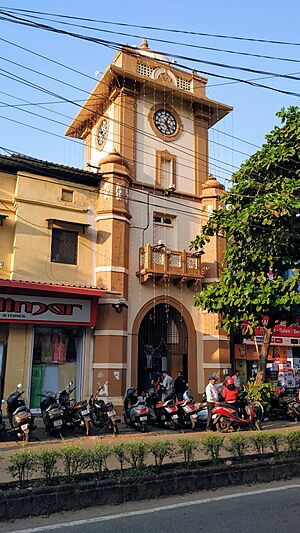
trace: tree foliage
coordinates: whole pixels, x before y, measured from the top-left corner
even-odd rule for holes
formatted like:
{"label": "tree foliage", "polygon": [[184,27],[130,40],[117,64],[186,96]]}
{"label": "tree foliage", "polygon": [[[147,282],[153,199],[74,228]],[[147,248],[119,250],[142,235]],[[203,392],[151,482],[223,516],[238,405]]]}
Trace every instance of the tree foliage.
{"label": "tree foliage", "polygon": [[[266,137],[266,141],[262,148],[249,158],[232,177],[233,184],[229,192],[225,192],[221,199],[223,206],[214,212],[199,234],[191,244],[191,248],[200,250],[215,234],[227,238],[227,248],[220,280],[208,286],[196,295],[196,305],[208,311],[218,313],[220,317],[220,324],[228,332],[242,331],[250,336],[259,325],[264,332],[260,369],[263,376],[272,332],[275,324],[285,320],[290,325],[300,313],[299,272],[298,268],[300,237],[300,109],[292,106],[288,110],[282,109],[277,115],[281,121],[281,126],[276,126]],[[293,276],[286,275],[292,271]]]}

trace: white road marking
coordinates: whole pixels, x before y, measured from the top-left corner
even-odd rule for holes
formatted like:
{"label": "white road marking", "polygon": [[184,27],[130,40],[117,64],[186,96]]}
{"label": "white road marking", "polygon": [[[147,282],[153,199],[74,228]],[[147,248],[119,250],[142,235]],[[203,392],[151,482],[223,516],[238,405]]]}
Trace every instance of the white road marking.
{"label": "white road marking", "polygon": [[254,491],[250,491],[208,498],[173,504],[147,509],[118,513],[112,515],[108,515],[75,521],[27,529],[20,530],[16,530],[10,533],[38,533],[56,530],[63,528],[75,527],[77,526],[115,520],[128,517],[145,515],[186,507],[233,499],[234,499],[256,495],[282,491],[291,489],[300,488],[300,484],[294,484],[266,489],[262,489]]}

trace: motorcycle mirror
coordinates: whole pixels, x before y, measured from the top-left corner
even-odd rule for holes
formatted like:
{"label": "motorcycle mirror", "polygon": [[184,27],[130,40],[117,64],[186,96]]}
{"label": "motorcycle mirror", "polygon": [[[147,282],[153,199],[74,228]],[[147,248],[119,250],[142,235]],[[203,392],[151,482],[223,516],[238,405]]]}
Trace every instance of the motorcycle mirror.
{"label": "motorcycle mirror", "polygon": [[73,381],[70,381],[69,383],[69,387],[71,387],[73,385]]}
{"label": "motorcycle mirror", "polygon": [[17,390],[22,388],[22,383],[18,383],[16,387]]}
{"label": "motorcycle mirror", "polygon": [[1,402],[3,405],[5,402],[5,400],[3,398]]}

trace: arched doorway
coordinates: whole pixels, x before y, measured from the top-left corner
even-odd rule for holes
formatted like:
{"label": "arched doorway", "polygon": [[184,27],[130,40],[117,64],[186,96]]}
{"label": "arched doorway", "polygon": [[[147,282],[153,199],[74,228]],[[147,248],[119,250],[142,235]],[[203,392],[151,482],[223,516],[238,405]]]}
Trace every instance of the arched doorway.
{"label": "arched doorway", "polygon": [[142,389],[148,389],[152,379],[166,369],[174,378],[179,370],[183,371],[185,379],[188,380],[188,334],[185,322],[179,311],[173,306],[166,303],[161,303],[151,308],[146,314],[141,322],[138,335],[138,387]]}

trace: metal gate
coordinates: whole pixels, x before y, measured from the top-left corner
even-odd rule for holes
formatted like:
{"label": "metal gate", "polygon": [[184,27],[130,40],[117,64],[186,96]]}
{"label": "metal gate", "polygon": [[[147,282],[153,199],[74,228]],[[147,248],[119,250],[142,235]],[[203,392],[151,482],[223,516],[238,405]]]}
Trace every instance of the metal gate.
{"label": "metal gate", "polygon": [[175,308],[167,304],[159,304],[151,309],[144,318],[141,324],[139,332],[138,381],[138,386],[141,390],[145,390],[149,388],[152,380],[159,374],[166,370],[174,377],[178,370],[182,370],[187,381],[188,377],[188,338],[186,326],[182,316]]}

